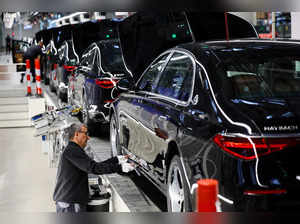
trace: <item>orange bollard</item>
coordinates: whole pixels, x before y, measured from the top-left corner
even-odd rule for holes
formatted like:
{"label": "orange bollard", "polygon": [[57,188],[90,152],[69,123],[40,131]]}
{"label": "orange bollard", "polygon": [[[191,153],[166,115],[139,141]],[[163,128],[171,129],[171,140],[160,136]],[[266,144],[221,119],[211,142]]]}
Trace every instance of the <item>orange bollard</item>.
{"label": "orange bollard", "polygon": [[197,182],[198,186],[197,193],[197,211],[200,212],[216,212],[221,209],[218,208],[219,204],[218,205],[219,202],[217,197],[218,193],[218,181],[213,179],[202,179]]}
{"label": "orange bollard", "polygon": [[30,60],[28,59],[26,59],[26,72],[27,88],[27,92],[26,96],[30,96],[32,95],[31,86],[31,80],[30,65]]}
{"label": "orange bollard", "polygon": [[39,59],[35,59],[35,64],[36,78],[36,82],[37,96],[42,96],[41,81],[40,66],[40,61]]}

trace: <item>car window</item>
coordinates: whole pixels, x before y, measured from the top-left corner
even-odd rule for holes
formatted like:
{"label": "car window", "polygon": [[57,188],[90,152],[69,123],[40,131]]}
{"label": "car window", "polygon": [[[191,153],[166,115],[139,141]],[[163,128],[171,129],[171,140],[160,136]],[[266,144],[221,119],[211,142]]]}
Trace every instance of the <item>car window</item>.
{"label": "car window", "polygon": [[99,74],[100,72],[99,63],[100,65],[100,56],[98,51],[96,50],[95,49],[95,54],[93,66],[92,68],[94,69],[92,69],[95,73]]}
{"label": "car window", "polygon": [[250,62],[238,63],[235,60],[235,64],[227,64],[225,71],[226,71],[225,76],[227,83],[226,85],[229,90],[228,92],[231,98],[245,98],[249,99],[253,98],[272,97],[296,97],[300,96],[300,80],[299,76],[300,72],[300,60],[292,57],[283,57],[277,58],[269,58],[262,61],[257,60],[257,63]]}
{"label": "car window", "polygon": [[182,101],[186,101],[188,100],[192,90],[192,85],[194,69],[193,63],[191,59],[188,55],[181,53],[174,53],[170,59],[165,69],[161,75],[156,88],[154,92],[156,93]]}
{"label": "car window", "polygon": [[88,66],[90,67],[94,62],[94,60],[95,50],[93,49],[88,48],[90,49],[88,50],[84,53],[83,52],[81,63],[80,62],[81,66]]}
{"label": "car window", "polygon": [[76,65],[78,62],[78,57],[76,53],[74,48],[73,41],[68,41],[66,44],[66,54],[67,58],[69,61],[69,63],[73,63],[71,64]]}
{"label": "car window", "polygon": [[121,73],[125,71],[126,70],[122,56],[120,45],[117,41],[105,40],[107,41],[102,41],[99,43],[101,56],[101,65],[103,69],[107,72],[116,73],[121,72]]}
{"label": "car window", "polygon": [[148,69],[144,74],[140,80],[137,85],[137,88],[138,90],[150,92],[154,90],[156,82],[155,83],[156,79],[164,67],[165,64],[168,56],[170,54],[166,54],[160,57],[155,61],[151,65]]}

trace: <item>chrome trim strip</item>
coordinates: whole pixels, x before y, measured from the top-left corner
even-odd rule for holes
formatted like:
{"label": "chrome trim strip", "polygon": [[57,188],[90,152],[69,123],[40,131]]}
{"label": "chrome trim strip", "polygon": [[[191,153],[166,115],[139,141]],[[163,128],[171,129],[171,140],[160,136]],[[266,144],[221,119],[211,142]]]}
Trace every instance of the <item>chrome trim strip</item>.
{"label": "chrome trim strip", "polygon": [[[154,60],[152,61],[156,61],[157,59],[165,54],[170,53],[166,60],[168,62],[170,61],[170,59],[174,53],[180,53],[184,54],[190,58],[193,64],[193,73],[192,86],[192,90],[190,93],[190,95],[188,101],[182,101],[169,97],[159,94],[151,92],[143,91],[138,91],[141,93],[145,93],[149,95],[150,95],[149,98],[162,99],[169,101],[176,104],[184,106],[188,106],[192,100],[192,99],[194,92],[195,81],[196,71],[196,60],[193,54],[190,52],[184,49],[175,48],[177,49],[172,49],[165,52],[160,55]],[[137,83],[139,83],[141,78],[143,77],[145,72],[149,70],[149,67],[153,64],[151,63],[140,78]],[[163,72],[168,63],[166,63],[165,62],[163,69],[162,68]],[[162,74],[158,75],[161,76],[161,75]]]}
{"label": "chrome trim strip", "polygon": [[[152,62],[144,71],[137,81],[135,86],[137,86],[144,75],[149,69],[152,66],[153,62],[154,62],[160,57],[166,54],[169,54],[167,58],[166,57],[166,62],[164,62],[164,64],[162,70],[164,70],[167,61],[169,61],[169,59],[172,55],[173,51],[172,53],[172,50],[168,50],[162,53],[152,61]],[[144,92],[146,91],[142,91],[140,92]]]}
{"label": "chrome trim strip", "polygon": [[68,53],[68,49],[69,51],[68,47],[69,49],[68,44],[66,41],[66,56],[67,60],[69,60]]}
{"label": "chrome trim strip", "polygon": [[198,184],[196,183],[195,183],[191,186],[190,190],[190,194],[194,194],[197,188],[198,188]]}
{"label": "chrome trim strip", "polygon": [[180,158],[180,162],[181,161],[184,172],[184,173],[186,180],[186,181],[188,185],[189,189],[191,189],[191,185],[187,174],[185,166],[183,161],[183,157],[180,155],[179,154]]}
{"label": "chrome trim strip", "polygon": [[79,63],[79,57],[76,52],[74,46],[73,35],[72,38],[72,48],[75,55],[77,59],[77,62],[75,63]]}
{"label": "chrome trim strip", "polygon": [[138,121],[127,113],[122,110],[120,110],[119,115],[123,114],[124,115],[131,119],[132,120],[139,125],[140,125],[146,129],[147,131],[151,133],[151,134],[156,136],[155,132],[151,130],[151,129],[147,127],[139,121]]}
{"label": "chrome trim strip", "polygon": [[227,203],[233,205],[234,203],[232,200],[228,199],[223,196],[219,194],[218,195],[217,194],[218,198]]}
{"label": "chrome trim strip", "polygon": [[[257,182],[260,187],[265,187],[265,188],[269,187],[267,185],[263,185],[260,181],[258,175],[258,167],[259,159],[257,153],[256,147],[254,143],[250,137],[246,137],[252,145],[255,155],[256,159],[255,169],[255,173]],[[241,135],[242,137],[245,135]]]}
{"label": "chrome trim strip", "polygon": [[54,55],[58,54],[57,53],[57,49],[56,48],[53,40],[51,40],[50,43],[52,50],[53,48],[55,52]]}
{"label": "chrome trim strip", "polygon": [[228,117],[230,116],[227,116],[218,103],[217,98],[216,100],[215,94],[212,87],[211,83],[206,70],[204,66],[197,60],[196,59],[196,63],[201,67],[204,72],[206,76],[206,78],[208,82],[211,93],[215,103],[219,110],[223,115],[231,124],[245,128],[250,135],[252,134],[252,130],[251,127],[244,123],[239,122],[235,122]]}
{"label": "chrome trim strip", "polygon": [[[244,123],[239,122],[235,122],[233,121],[227,116],[218,103],[216,99],[215,94],[211,85],[211,83],[206,70],[205,68],[200,62],[196,61],[203,70],[206,76],[209,86],[211,92],[215,103],[220,111],[227,120],[234,125],[240,126],[246,128],[250,136],[252,134],[252,130],[251,127]],[[241,134],[239,134],[240,136],[248,138],[252,145],[255,153],[256,159],[256,161],[255,174],[258,185],[262,187],[268,187],[265,185],[261,184],[261,183],[258,176],[258,164],[259,160],[257,154],[256,148],[253,142],[249,136]]]}

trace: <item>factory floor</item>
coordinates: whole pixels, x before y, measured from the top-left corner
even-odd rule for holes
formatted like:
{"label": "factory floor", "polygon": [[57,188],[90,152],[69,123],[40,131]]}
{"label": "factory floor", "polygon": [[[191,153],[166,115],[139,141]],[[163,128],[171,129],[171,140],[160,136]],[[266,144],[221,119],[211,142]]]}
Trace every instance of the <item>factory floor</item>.
{"label": "factory floor", "polygon": [[[47,156],[42,153],[42,142],[41,137],[34,137],[34,127],[13,127],[11,128],[0,128],[0,212],[55,212],[55,206],[52,198],[52,194],[55,184],[56,168],[48,168]],[[11,55],[0,54],[0,88],[1,92],[26,89],[25,84],[19,84],[20,74],[5,68],[8,67],[13,67],[11,60]],[[1,105],[1,107],[5,107],[5,105]]]}

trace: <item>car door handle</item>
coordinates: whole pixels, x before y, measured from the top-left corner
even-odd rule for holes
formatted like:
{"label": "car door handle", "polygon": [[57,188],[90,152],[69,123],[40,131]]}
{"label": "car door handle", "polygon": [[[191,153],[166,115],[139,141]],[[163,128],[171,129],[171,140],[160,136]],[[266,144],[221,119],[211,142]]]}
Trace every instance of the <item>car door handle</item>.
{"label": "car door handle", "polygon": [[160,117],[157,119],[162,120],[166,121],[168,118],[167,116],[161,116],[163,115],[159,116]]}

